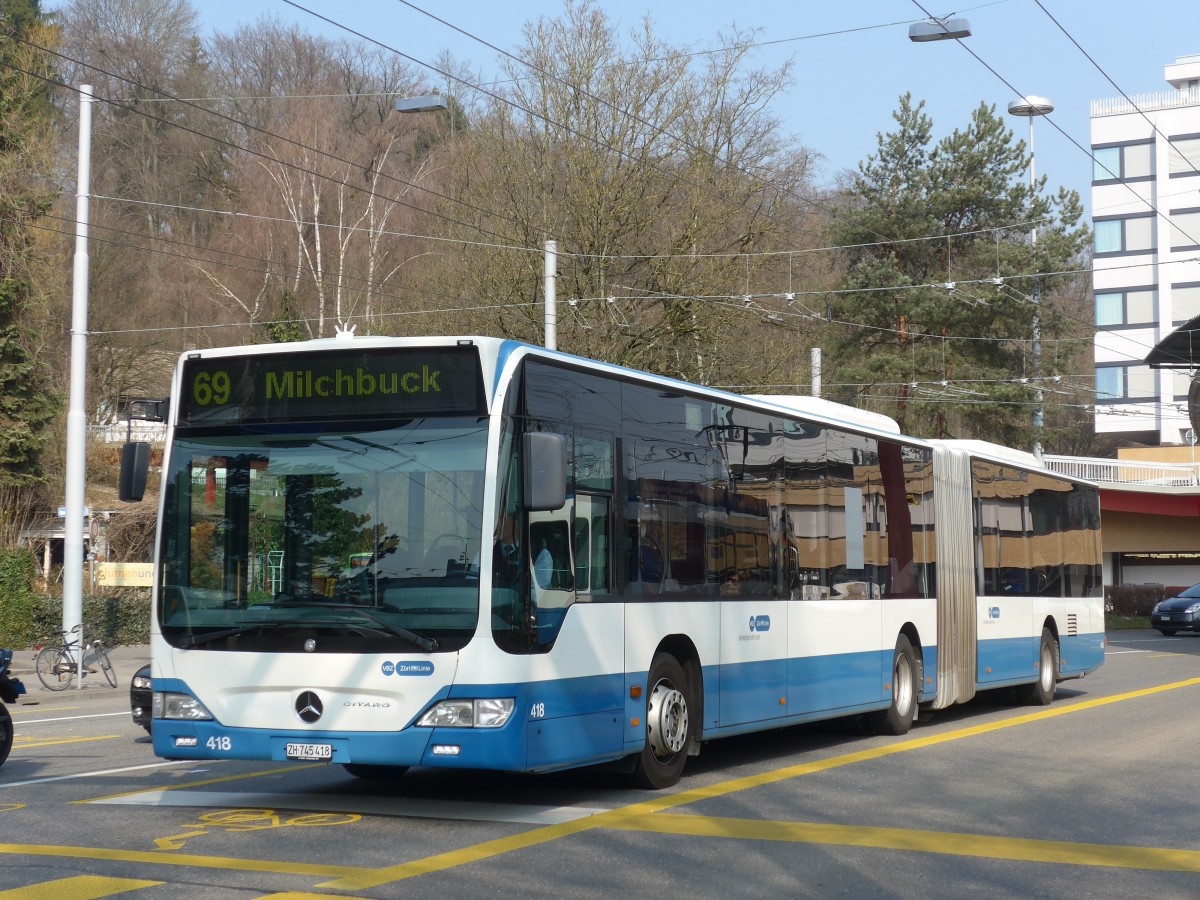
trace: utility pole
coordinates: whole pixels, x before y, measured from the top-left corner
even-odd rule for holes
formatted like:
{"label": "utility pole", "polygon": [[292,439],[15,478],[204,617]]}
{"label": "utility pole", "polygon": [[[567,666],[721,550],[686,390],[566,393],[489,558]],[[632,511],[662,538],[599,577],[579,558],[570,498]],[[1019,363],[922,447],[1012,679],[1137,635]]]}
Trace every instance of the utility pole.
{"label": "utility pole", "polygon": [[[83,605],[83,537],[86,482],[86,368],[88,313],[88,239],[89,217],[92,85],[80,85],[80,108],[75,243],[73,266],[71,342],[65,487],[63,594],[63,630],[68,631],[82,623]],[[85,646],[81,627],[80,646]]]}
{"label": "utility pole", "polygon": [[557,241],[548,239],[545,243],[544,278],[544,287],[545,303],[544,322],[545,334],[544,343],[547,349],[557,350],[556,276],[557,262]]}

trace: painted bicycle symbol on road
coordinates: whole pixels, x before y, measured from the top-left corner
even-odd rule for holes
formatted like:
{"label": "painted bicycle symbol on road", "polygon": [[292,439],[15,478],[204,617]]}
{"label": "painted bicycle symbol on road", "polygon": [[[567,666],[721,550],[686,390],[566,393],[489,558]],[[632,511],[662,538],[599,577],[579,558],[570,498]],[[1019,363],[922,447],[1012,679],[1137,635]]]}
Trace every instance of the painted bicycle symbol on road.
{"label": "painted bicycle symbol on road", "polygon": [[230,809],[201,814],[196,821],[182,827],[186,830],[178,834],[154,840],[157,850],[180,850],[188,839],[209,834],[215,830],[223,830],[229,833],[241,833],[288,827],[323,827],[352,824],[361,820],[361,815],[346,813],[309,813],[286,817],[270,809]]}

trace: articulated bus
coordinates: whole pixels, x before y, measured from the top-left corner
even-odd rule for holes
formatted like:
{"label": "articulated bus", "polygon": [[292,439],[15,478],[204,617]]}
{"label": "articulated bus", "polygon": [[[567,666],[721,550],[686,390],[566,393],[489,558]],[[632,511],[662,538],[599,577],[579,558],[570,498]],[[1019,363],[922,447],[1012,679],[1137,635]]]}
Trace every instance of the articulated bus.
{"label": "articulated bus", "polygon": [[[1104,650],[1097,488],[1050,472],[1031,455],[980,442],[936,442],[903,437],[892,419],[811,398],[734,395],[506,340],[482,337],[372,338],[345,333],[307,342],[187,352],[177,366],[169,410],[153,593],[153,742],[157,755],[174,759],[327,760],[362,778],[392,778],[412,767],[451,767],[537,773],[609,763],[646,788],[670,787],[706,740],[834,717],[863,716],[879,733],[903,735],[919,713],[970,700],[981,689],[1008,688],[1026,703],[1049,704],[1060,680],[1082,677],[1102,665]],[[123,492],[132,499],[144,489],[146,453],[131,444],[122,473]]]}

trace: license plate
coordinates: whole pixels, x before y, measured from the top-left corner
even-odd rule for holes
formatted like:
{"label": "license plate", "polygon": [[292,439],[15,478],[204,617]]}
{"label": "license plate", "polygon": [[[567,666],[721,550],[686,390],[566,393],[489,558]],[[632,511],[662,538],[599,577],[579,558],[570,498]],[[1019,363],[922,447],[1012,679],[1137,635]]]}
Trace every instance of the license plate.
{"label": "license plate", "polygon": [[287,743],[286,748],[286,757],[290,760],[332,760],[332,744],[300,743]]}

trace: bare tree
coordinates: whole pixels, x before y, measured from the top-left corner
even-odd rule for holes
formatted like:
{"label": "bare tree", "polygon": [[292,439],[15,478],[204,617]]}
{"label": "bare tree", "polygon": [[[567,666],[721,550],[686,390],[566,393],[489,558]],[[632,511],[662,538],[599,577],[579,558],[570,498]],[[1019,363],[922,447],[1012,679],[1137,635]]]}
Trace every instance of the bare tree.
{"label": "bare tree", "polygon": [[499,305],[491,325],[505,335],[540,340],[541,247],[545,239],[557,239],[562,261],[558,292],[566,300],[559,345],[590,355],[712,383],[761,375],[761,360],[748,366],[741,339],[755,334],[765,318],[762,308],[741,298],[778,290],[786,279],[787,255],[767,255],[793,247],[805,228],[806,206],[799,198],[806,185],[811,155],[792,148],[768,106],[789,83],[790,69],[754,70],[747,65],[754,34],[737,31],[723,36],[723,48],[698,56],[662,42],[646,20],[624,45],[611,22],[593,2],[569,3],[562,18],[531,22],[516,56],[501,61],[510,79],[483,99],[484,113],[445,155],[456,173],[453,195],[473,203],[491,246],[480,246],[480,231],[455,230],[465,240],[457,288],[461,296],[487,298]]}
{"label": "bare tree", "polygon": [[[237,222],[226,235],[263,263],[258,276],[204,269],[219,301],[239,310],[250,320],[289,325],[271,332],[277,336],[323,335],[336,323],[378,327],[382,299],[407,258],[405,239],[395,234],[413,205],[414,184],[425,176],[421,166],[406,149],[410,142],[393,111],[395,96],[412,92],[417,81],[390,57],[355,44],[314,38],[264,21],[232,38],[216,41],[232,114],[246,125],[243,151],[236,158],[240,211],[259,223],[251,228]],[[288,96],[270,95],[286,82]]]}
{"label": "bare tree", "polygon": [[[94,416],[111,419],[119,414],[122,398],[163,392],[173,357],[199,335],[181,329],[214,324],[200,278],[185,261],[206,255],[206,247],[221,227],[220,217],[211,212],[229,205],[227,127],[192,99],[209,95],[209,63],[198,32],[196,10],[185,0],[73,0],[60,11],[68,83],[93,83],[97,100],[93,115],[89,322],[93,335],[89,349]],[[67,97],[73,115],[76,100]]]}

